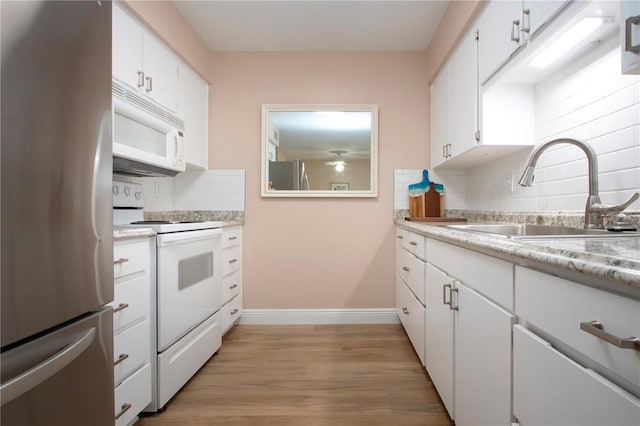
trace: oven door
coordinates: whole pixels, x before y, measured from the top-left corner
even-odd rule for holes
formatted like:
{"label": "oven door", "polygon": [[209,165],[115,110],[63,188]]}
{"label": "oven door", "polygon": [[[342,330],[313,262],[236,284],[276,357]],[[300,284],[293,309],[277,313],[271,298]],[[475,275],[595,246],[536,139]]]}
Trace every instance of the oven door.
{"label": "oven door", "polygon": [[158,320],[158,351],[161,352],[206,319],[220,308],[222,303],[221,278],[221,229],[211,229],[163,234],[157,235],[157,274]]}

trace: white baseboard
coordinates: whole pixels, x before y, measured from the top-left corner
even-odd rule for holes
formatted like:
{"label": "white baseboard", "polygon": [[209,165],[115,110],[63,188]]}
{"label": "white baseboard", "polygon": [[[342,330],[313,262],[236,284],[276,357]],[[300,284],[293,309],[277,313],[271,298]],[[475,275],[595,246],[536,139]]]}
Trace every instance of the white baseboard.
{"label": "white baseboard", "polygon": [[394,308],[382,308],[378,309],[244,309],[240,318],[238,324],[263,325],[309,325],[332,324],[395,324],[400,322]]}

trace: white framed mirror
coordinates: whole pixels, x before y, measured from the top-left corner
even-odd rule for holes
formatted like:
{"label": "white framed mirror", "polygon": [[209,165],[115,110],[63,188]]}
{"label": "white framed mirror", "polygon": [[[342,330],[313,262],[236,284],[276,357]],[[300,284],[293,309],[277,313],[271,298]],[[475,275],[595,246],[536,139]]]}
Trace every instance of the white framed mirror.
{"label": "white framed mirror", "polygon": [[261,189],[262,197],[377,197],[378,144],[378,105],[356,105],[352,104],[330,105],[296,104],[264,104],[262,108]]}

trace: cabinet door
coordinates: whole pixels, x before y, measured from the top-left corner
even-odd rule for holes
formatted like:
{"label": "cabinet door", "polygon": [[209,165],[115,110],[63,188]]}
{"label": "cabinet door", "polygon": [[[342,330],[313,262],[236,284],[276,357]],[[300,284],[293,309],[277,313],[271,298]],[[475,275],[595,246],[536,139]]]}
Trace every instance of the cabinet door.
{"label": "cabinet door", "polygon": [[562,7],[568,3],[566,0],[524,0],[524,11],[529,10],[528,17],[523,13],[521,29],[526,26],[530,29],[529,33],[529,37],[533,36],[545,23],[555,16]]}
{"label": "cabinet door", "polygon": [[185,157],[187,164],[202,169],[208,169],[208,84],[203,80],[192,70],[188,66],[181,64],[179,78],[179,107],[178,114],[185,122]]}
{"label": "cabinet door", "polygon": [[112,25],[112,75],[135,90],[138,90],[138,72],[143,72],[142,63],[142,31],[139,25],[123,7],[120,3],[114,1],[112,11],[113,16]]}
{"label": "cabinet door", "polygon": [[455,420],[457,426],[506,425],[511,425],[511,351],[512,343],[511,330],[514,319],[513,315],[497,306],[464,285],[456,282],[457,294],[452,301],[457,307],[455,327],[455,382],[454,386],[455,402]]}
{"label": "cabinet door", "polygon": [[425,325],[425,309],[418,300],[400,278],[396,276],[396,308],[401,321],[410,340],[422,364],[425,364],[424,352],[425,346],[425,333],[424,329]]}
{"label": "cabinet door", "polygon": [[426,302],[425,341],[425,366],[451,418],[453,418],[454,410],[453,392],[454,354],[453,329],[454,312],[446,302],[451,301],[451,289],[454,281],[441,271],[427,263],[426,270]]}
{"label": "cabinet door", "polygon": [[[521,9],[522,5],[521,0],[509,0],[505,1],[490,1],[482,12],[478,21],[479,39],[479,79],[482,84],[501,66],[520,45],[519,43],[511,40],[511,36],[514,20],[520,20]],[[516,31],[516,35],[520,35],[520,31]]]}
{"label": "cabinet door", "polygon": [[[145,91],[149,96],[172,112],[177,112],[178,102],[178,60],[170,49],[165,46],[149,32],[145,30],[143,32],[143,66],[145,73]],[[151,78],[151,82],[146,81],[147,78]]]}
{"label": "cabinet door", "polygon": [[[635,53],[631,51],[626,51],[627,47],[626,39],[627,37],[626,24],[626,20],[631,18],[640,16],[640,2],[631,0],[624,0],[620,2],[621,12],[621,48],[622,74],[640,74],[640,53]],[[636,46],[640,45],[640,25],[637,24],[628,26],[631,33],[630,42],[631,46]]]}
{"label": "cabinet door", "polygon": [[548,343],[520,326],[514,326],[514,394],[514,414],[522,425],[576,426],[617,425],[640,425],[640,399],[634,397],[592,371],[584,368],[558,352]]}
{"label": "cabinet door", "polygon": [[431,85],[431,167],[435,167],[445,161],[444,149],[445,145],[449,143],[449,124],[448,120],[449,108],[448,104],[449,100],[448,88],[449,82],[447,65],[445,65]]}
{"label": "cabinet door", "polygon": [[449,74],[449,137],[451,145],[451,156],[454,157],[476,146],[478,142],[475,137],[478,129],[478,84],[477,63],[478,55],[475,31],[470,31],[461,42],[452,56],[448,66]]}

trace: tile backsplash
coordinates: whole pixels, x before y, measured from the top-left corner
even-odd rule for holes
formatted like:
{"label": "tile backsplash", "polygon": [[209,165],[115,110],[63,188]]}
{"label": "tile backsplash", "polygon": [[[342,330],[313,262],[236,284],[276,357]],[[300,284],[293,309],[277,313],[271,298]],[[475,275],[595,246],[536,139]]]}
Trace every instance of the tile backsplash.
{"label": "tile backsplash", "polygon": [[145,200],[145,211],[166,211],[181,210],[214,211],[226,210],[245,211],[245,170],[237,169],[215,169],[199,171],[188,171],[179,174],[175,177],[145,178],[135,179],[142,184]]}
{"label": "tile backsplash", "polygon": [[[620,71],[620,52],[616,38],[610,38],[594,49],[553,74],[535,87],[536,139],[537,144],[561,137],[575,138],[589,143],[597,152],[599,167],[599,191],[603,204],[619,204],[640,190],[640,76],[622,75]],[[531,150],[526,150],[480,166],[465,172],[464,209],[480,211],[580,211],[584,209],[588,192],[588,170],[586,156],[578,147],[562,144],[549,149],[543,153],[538,162],[533,186],[528,188],[520,187],[517,182],[527,163]],[[640,202],[635,202],[628,210],[640,211]],[[443,175],[442,179],[446,189],[449,177]]]}

